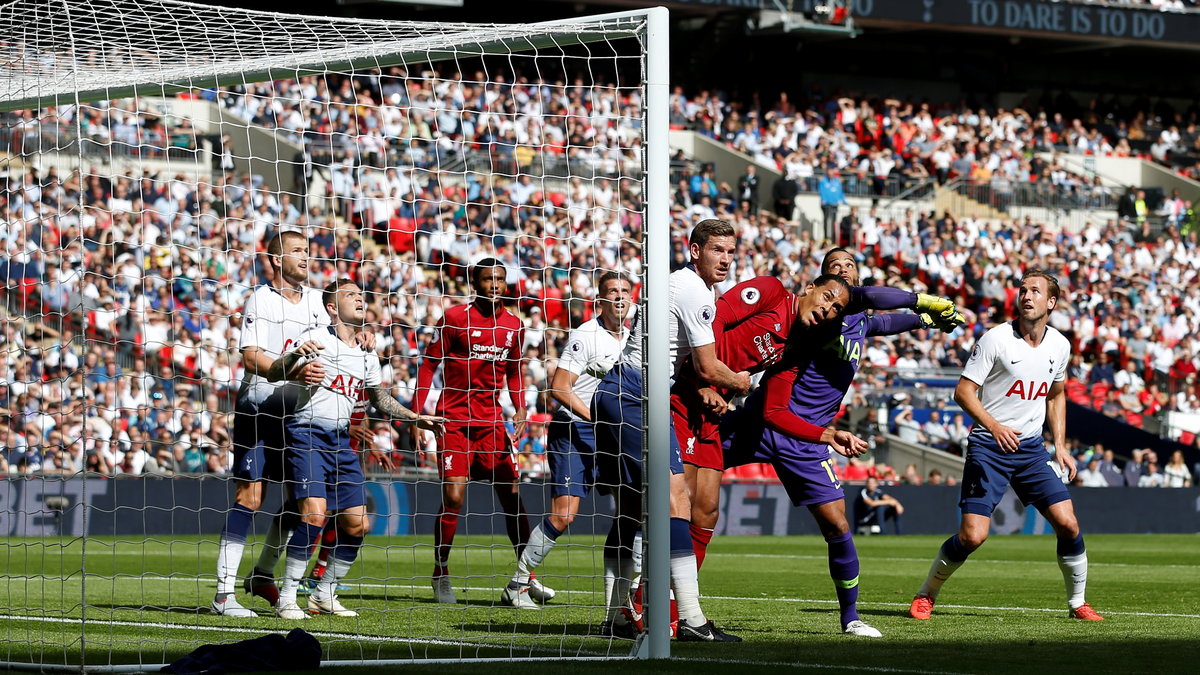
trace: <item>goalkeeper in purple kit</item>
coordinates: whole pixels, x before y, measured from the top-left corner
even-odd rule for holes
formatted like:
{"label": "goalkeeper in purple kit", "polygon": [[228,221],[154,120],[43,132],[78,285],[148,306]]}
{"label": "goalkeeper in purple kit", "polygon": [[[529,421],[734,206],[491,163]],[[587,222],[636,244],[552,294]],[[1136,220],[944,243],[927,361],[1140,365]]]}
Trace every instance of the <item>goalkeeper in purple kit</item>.
{"label": "goalkeeper in purple kit", "polygon": [[[746,406],[722,420],[726,467],[758,462],[772,463],[795,506],[808,506],[827,542],[830,573],[836,587],[843,633],[866,637],[881,637],[880,632],[860,619],[857,610],[859,562],[846,515],[844,496],[830,449],[850,458],[866,453],[867,443],[851,433],[831,426],[860,363],[867,337],[893,334],[932,326],[951,332],[964,320],[949,300],[895,289],[856,286],[852,292],[852,305],[842,319],[840,328],[794,331],[781,363],[769,371],[762,386],[747,400]],[[821,273],[838,275],[853,286],[858,283],[857,266],[852,255],[840,247],[826,254]],[[865,300],[877,307],[912,307],[919,311],[914,314],[870,314],[862,309]]]}

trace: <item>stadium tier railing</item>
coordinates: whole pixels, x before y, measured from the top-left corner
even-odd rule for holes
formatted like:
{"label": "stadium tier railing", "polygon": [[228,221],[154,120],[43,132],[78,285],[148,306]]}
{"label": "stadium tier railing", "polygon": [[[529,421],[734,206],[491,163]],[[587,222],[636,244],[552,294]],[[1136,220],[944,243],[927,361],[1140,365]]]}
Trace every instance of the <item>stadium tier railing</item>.
{"label": "stadium tier railing", "polygon": [[937,469],[945,476],[952,476],[957,479],[961,478],[965,459],[961,456],[920,444],[908,442],[893,434],[882,433],[883,443],[877,443],[873,451],[877,463],[885,463],[900,471],[910,464],[916,464],[920,476],[927,476],[933,469]]}

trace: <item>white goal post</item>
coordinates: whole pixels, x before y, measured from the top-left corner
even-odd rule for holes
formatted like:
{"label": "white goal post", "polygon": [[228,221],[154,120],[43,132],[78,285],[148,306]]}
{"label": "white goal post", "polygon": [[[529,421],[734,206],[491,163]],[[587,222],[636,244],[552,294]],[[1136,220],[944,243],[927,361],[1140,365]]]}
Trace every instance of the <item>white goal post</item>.
{"label": "white goal post", "polygon": [[[503,259],[529,318],[558,302],[565,321],[540,328],[553,340],[590,313],[598,278],[606,269],[633,273],[646,320],[644,421],[647,464],[644,578],[670,579],[668,277],[673,244],[670,213],[668,12],[657,8],[526,24],[421,23],[288,15],[163,0],[16,0],[0,7],[0,382],[11,383],[0,399],[0,555],[7,572],[0,589],[0,666],[13,669],[138,671],[162,666],[204,644],[233,642],[293,627],[274,616],[235,620],[210,614],[219,527],[233,503],[230,429],[239,373],[233,328],[252,281],[271,277],[262,245],[267,235],[296,228],[321,235],[312,286],[359,274],[379,283],[372,299],[392,320],[377,333],[398,393],[445,307],[466,300],[464,268],[487,253]],[[375,436],[412,464],[367,491],[372,527],[349,583],[360,586],[366,611],[357,620],[321,616],[298,624],[321,640],[326,664],[498,660],[667,658],[671,655],[668,584],[647,584],[646,634],[634,644],[593,634],[604,607],[599,564],[604,533],[574,534],[544,579],[563,579],[565,602],[537,616],[493,606],[514,561],[499,509],[462,522],[455,566],[470,599],[454,607],[429,604],[430,535],[413,524],[437,517],[438,472],[384,423]],[[255,517],[246,557],[260,549],[268,512]],[[520,492],[551,500],[535,469]],[[528,177],[532,186],[519,203],[505,192]],[[607,517],[608,502],[596,496],[595,522]],[[535,361],[554,358],[534,344]]]}

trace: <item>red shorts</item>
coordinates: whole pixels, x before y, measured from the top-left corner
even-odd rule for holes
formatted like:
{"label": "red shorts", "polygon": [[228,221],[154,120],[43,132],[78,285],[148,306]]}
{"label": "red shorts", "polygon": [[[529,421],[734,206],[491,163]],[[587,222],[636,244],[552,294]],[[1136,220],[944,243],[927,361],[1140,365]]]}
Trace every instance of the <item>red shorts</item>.
{"label": "red shorts", "polygon": [[439,458],[439,473],[442,478],[453,477],[466,477],[470,480],[486,480],[500,483],[515,482],[519,477],[513,445],[505,426],[501,423],[485,425],[447,424],[445,434],[438,438]]}
{"label": "red shorts", "polygon": [[719,434],[720,418],[706,408],[692,382],[682,381],[672,389],[671,403],[673,427],[679,442],[683,462],[701,468],[724,471],[724,464],[721,440]]}

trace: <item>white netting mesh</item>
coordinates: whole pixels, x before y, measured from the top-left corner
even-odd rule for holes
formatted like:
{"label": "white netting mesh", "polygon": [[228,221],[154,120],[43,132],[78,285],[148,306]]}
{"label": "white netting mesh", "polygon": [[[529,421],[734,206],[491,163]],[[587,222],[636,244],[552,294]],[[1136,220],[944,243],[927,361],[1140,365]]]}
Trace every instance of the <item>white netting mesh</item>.
{"label": "white netting mesh", "polygon": [[36,98],[51,99],[107,90],[112,95],[127,95],[134,88],[168,90],[294,76],[299,72],[318,73],[333,69],[431,61],[469,54],[509,53],[515,50],[573,44],[603,36],[615,38],[635,36],[645,23],[639,18],[611,20],[601,24],[584,22],[529,25],[393,22],[316,17],[303,17],[175,2],[139,3],[126,0],[75,2],[21,0],[0,6],[0,35],[6,36],[0,67],[0,99],[13,108]]}
{"label": "white netting mesh", "polygon": [[[307,236],[306,285],[319,290],[337,278],[352,278],[366,291],[367,327],[375,334],[383,387],[404,405],[413,405],[418,366],[448,311],[471,300],[467,268],[485,257],[500,259],[512,291],[511,311],[523,329],[518,391],[533,424],[517,442],[517,464],[530,528],[550,510],[544,426],[558,405],[546,391],[571,328],[594,316],[600,276],[622,270],[639,290],[644,218],[645,41],[643,17],[524,26],[429,24],[294,17],[169,2],[104,2],[13,2],[0,11],[0,208],[0,347],[0,466],[11,478],[0,485],[0,556],[7,573],[0,592],[0,661],[45,664],[152,664],[170,661],[204,643],[232,641],[291,626],[241,589],[281,491],[271,486],[238,562],[237,598],[262,616],[256,620],[213,614],[218,545],[232,503],[236,401],[245,366],[238,342],[248,327],[245,307],[256,285],[281,283],[264,245],[283,230]],[[559,595],[540,613],[506,607],[498,597],[516,569],[504,506],[486,485],[471,486],[449,562],[457,605],[437,605],[429,584],[442,491],[436,456],[410,444],[407,429],[372,411],[364,424],[391,466],[366,462],[369,533],[340,598],[360,616],[305,622],[334,659],[626,655],[630,644],[593,635],[604,614],[601,545],[608,527],[607,504],[593,494],[538,573]],[[428,409],[455,384],[437,376]],[[502,420],[511,422],[515,411],[504,393]]]}

